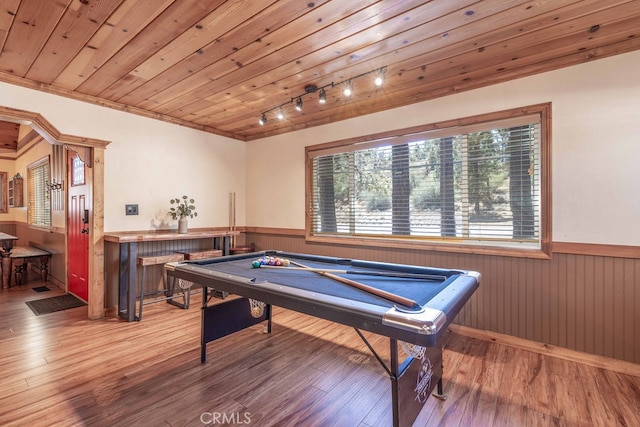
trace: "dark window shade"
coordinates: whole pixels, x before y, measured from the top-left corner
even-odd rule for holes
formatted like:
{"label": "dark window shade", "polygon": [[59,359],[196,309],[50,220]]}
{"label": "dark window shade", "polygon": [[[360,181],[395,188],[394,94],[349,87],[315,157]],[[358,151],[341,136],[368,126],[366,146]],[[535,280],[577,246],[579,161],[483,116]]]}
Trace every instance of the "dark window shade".
{"label": "dark window shade", "polygon": [[29,192],[28,199],[28,224],[45,227],[51,226],[51,205],[49,189],[47,185],[50,181],[50,163],[48,157],[33,164],[28,167],[28,188]]}
{"label": "dark window shade", "polygon": [[526,248],[541,248],[541,122],[539,114],[489,122],[368,141],[308,152],[311,171],[311,196],[308,205],[310,236],[376,237],[488,244],[514,244]]}

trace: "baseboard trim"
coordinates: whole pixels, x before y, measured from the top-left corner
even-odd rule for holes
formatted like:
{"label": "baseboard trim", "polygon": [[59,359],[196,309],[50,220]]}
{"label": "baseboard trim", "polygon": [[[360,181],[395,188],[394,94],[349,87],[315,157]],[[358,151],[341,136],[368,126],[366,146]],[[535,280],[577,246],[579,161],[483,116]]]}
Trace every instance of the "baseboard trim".
{"label": "baseboard trim", "polygon": [[[65,283],[53,277],[49,276],[48,279],[48,281],[54,284],[60,288],[66,291],[65,284]],[[39,270],[35,271],[39,274],[40,272]]]}
{"label": "baseboard trim", "polygon": [[449,328],[452,332],[462,336],[488,341],[516,348],[584,364],[590,366],[609,370],[624,374],[640,377],[640,364],[637,364],[608,357],[591,354],[538,342],[489,331],[476,329],[460,325],[451,324]]}
{"label": "baseboard trim", "polygon": [[111,318],[111,317],[115,318],[119,316],[118,315],[117,307],[108,307],[104,309],[104,316],[107,318]]}

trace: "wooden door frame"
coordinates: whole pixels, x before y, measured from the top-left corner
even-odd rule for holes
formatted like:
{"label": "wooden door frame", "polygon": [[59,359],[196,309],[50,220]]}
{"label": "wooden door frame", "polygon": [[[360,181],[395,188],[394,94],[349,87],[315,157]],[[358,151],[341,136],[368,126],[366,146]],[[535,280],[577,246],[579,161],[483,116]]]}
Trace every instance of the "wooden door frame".
{"label": "wooden door frame", "polygon": [[[91,226],[89,242],[89,288],[88,319],[99,319],[105,317],[104,301],[105,297],[104,258],[104,152],[110,141],[64,134],[60,133],[54,126],[43,117],[37,113],[0,106],[0,120],[23,124],[29,126],[51,144],[63,145],[68,149],[78,152],[82,159],[86,158],[85,164],[92,169],[91,178],[88,182],[92,198],[91,219]],[[68,256],[66,224],[65,219],[65,266]],[[68,191],[65,191],[65,218],[68,210]],[[65,276],[65,285],[68,280]],[[69,185],[67,181],[65,188]]]}

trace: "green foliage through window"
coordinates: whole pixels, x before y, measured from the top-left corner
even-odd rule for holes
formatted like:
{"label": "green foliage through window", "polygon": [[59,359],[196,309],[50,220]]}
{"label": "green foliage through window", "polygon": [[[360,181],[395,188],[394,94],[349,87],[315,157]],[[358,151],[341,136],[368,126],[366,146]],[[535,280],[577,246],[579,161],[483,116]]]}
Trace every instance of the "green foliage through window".
{"label": "green foliage through window", "polygon": [[342,146],[308,151],[311,170],[309,217],[310,236],[376,237],[449,241],[516,242],[527,247],[541,247],[541,122],[539,114],[520,117],[442,129],[426,131],[346,144]]}

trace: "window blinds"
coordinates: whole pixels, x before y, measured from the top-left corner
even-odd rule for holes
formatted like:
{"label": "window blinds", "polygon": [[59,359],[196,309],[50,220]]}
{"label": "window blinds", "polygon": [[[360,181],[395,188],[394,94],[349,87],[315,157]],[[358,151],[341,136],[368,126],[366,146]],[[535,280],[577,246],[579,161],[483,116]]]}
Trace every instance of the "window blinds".
{"label": "window blinds", "polygon": [[432,240],[518,242],[540,247],[541,188],[540,183],[540,119],[538,114],[424,132],[311,151],[309,157],[311,169],[310,226],[312,235],[387,237]]}
{"label": "window blinds", "polygon": [[50,194],[48,186],[50,179],[50,165],[49,158],[47,157],[28,167],[28,188],[29,192],[28,199],[28,223],[37,226],[51,226],[51,209]]}

